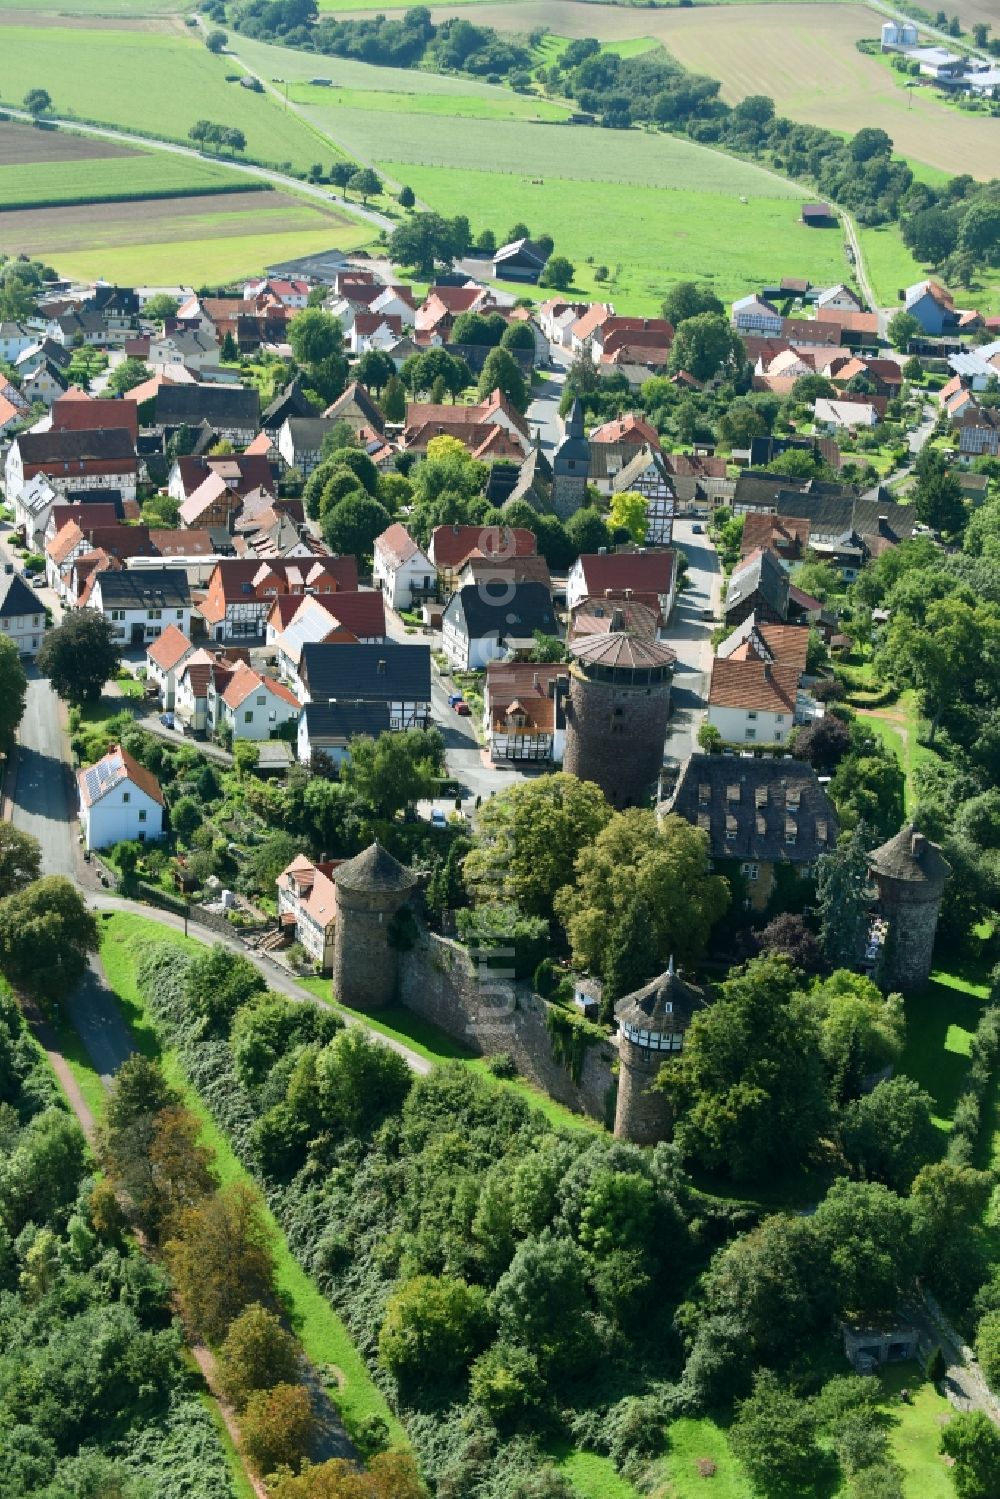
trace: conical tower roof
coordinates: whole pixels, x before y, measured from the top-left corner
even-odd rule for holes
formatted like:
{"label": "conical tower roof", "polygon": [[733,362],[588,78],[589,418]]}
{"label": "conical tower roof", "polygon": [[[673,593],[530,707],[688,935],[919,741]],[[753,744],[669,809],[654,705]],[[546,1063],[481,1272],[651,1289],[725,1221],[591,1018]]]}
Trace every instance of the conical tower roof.
{"label": "conical tower roof", "polygon": [[695,1012],[708,1006],[702,990],[684,981],[676,972],[671,958],[667,971],[630,995],[624,996],[615,1007],[616,1017],[623,1027],[653,1034],[669,1034],[685,1030]]}
{"label": "conical tower roof", "polygon": [[334,872],[332,877],[336,886],[345,890],[366,893],[377,893],[406,892],[416,884],[416,876],[403,867],[377,840],[354,858],[339,866]]}
{"label": "conical tower roof", "polygon": [[939,847],[928,839],[912,823],[908,823],[892,838],[868,855],[869,864],[874,872],[885,877],[914,884],[944,884],[951,872],[951,867],[944,858]]}

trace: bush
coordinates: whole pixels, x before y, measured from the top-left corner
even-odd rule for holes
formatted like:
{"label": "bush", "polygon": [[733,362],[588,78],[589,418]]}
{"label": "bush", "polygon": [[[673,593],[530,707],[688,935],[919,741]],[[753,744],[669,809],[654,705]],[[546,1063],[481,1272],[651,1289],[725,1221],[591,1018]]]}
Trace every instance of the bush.
{"label": "bush", "polygon": [[514,903],[498,903],[485,904],[459,911],[456,917],[457,933],[477,961],[493,971],[517,978],[523,978],[533,973],[543,955],[548,939],[548,923],[544,917],[526,915]]}
{"label": "bush", "polygon": [[485,1340],[488,1325],[485,1291],[456,1277],[423,1275],[406,1282],[389,1300],[378,1340],[379,1361],[400,1380],[418,1382],[448,1381],[458,1376]]}

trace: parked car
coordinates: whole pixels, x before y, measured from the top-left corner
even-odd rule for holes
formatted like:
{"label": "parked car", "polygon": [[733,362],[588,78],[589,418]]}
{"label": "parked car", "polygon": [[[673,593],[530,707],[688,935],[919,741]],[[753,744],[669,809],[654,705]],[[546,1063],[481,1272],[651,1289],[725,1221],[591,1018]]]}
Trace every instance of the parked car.
{"label": "parked car", "polygon": [[702,525],[696,522],[692,526],[692,534],[703,534],[704,529]]}
{"label": "parked car", "polygon": [[471,710],[468,704],[464,700],[460,699],[453,704],[454,711],[460,716],[470,716]]}
{"label": "parked car", "polygon": [[175,728],[175,718],[173,712],[166,712],[160,715],[160,723],[166,728],[172,730]]}
{"label": "parked car", "polygon": [[453,693],[448,695],[448,702],[450,707],[455,708],[457,704],[463,700],[461,693]]}
{"label": "parked car", "polygon": [[445,828],[447,825],[447,820],[444,811],[440,809],[432,809],[430,821],[433,826],[439,828]]}

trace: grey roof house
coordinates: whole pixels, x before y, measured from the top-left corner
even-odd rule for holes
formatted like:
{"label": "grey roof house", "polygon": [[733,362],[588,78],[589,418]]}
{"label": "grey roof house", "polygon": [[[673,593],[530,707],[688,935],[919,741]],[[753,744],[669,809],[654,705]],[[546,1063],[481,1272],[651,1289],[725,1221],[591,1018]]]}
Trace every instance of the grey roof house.
{"label": "grey roof house", "polygon": [[535,630],[547,635],[557,635],[558,627],[549,589],[541,582],[512,583],[499,577],[464,586],[451,596],[442,616],[442,643],[444,651],[455,666],[468,670],[484,669],[487,663],[533,647]]}

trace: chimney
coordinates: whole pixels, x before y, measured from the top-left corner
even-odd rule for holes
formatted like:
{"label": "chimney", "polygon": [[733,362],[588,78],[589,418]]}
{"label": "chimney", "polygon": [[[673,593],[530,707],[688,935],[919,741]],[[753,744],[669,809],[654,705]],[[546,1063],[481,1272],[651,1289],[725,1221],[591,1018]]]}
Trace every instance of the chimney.
{"label": "chimney", "polygon": [[598,555],[602,556],[607,555],[607,547],[602,546],[598,548]]}
{"label": "chimney", "polygon": [[385,659],[380,659],[378,662],[378,666],[377,670],[379,675],[386,675],[387,664]]}
{"label": "chimney", "polygon": [[617,606],[613,611],[610,624],[610,632],[621,632],[625,630],[625,618],[623,610]]}
{"label": "chimney", "polygon": [[604,597],[607,599],[612,599],[614,590],[609,587],[604,590]]}
{"label": "chimney", "polygon": [[915,831],[912,836],[911,841],[911,853],[915,859],[920,860],[925,852],[927,845],[927,841],[926,836],[922,833]]}
{"label": "chimney", "polygon": [[630,601],[633,595],[633,591],[630,587],[624,588],[624,597],[626,601]]}
{"label": "chimney", "polygon": [[892,534],[890,530],[888,516],[886,515],[878,515],[878,534],[884,536],[888,536]]}

